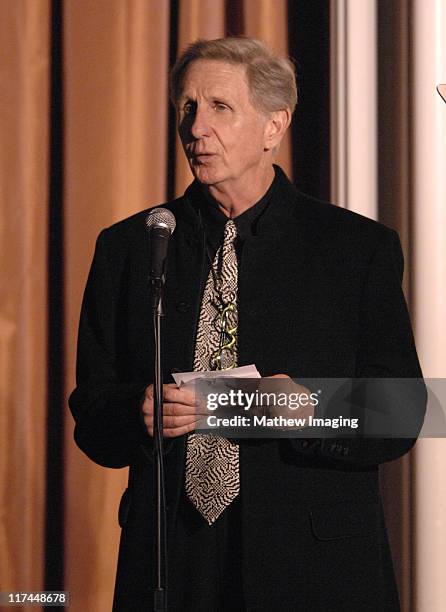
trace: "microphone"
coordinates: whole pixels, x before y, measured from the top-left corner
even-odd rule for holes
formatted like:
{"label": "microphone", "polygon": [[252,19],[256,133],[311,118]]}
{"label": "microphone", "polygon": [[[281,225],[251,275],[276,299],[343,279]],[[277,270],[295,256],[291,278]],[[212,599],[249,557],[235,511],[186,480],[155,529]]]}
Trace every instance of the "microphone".
{"label": "microphone", "polygon": [[163,387],[162,330],[161,319],[164,314],[162,296],[166,273],[168,248],[170,237],[176,226],[175,216],[166,208],[156,208],[149,211],[145,218],[145,224],[150,240],[150,267],[149,280],[153,321],[153,362],[154,456],[153,468],[155,500],[154,526],[155,538],[154,542],[156,583],[153,590],[154,604],[154,610],[161,611],[167,610],[166,597],[167,588],[166,584],[167,552],[166,529],[166,509],[163,447]]}
{"label": "microphone", "polygon": [[149,280],[152,290],[152,307],[157,308],[160,302],[161,294],[165,281],[167,256],[170,237],[176,226],[175,216],[168,210],[164,208],[155,208],[149,212],[145,219],[145,225],[150,237],[150,247],[151,255]]}

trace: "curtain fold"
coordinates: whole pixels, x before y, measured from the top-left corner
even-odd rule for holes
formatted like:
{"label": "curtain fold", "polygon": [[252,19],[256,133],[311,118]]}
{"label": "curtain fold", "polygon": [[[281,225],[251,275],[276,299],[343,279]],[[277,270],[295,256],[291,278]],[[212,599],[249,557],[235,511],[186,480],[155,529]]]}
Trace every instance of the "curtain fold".
{"label": "curtain fold", "polygon": [[377,0],[331,0],[330,6],[331,24],[331,115],[332,149],[331,153],[332,173],[331,199],[337,204],[374,219],[378,215],[377,194],[377,127],[378,123],[377,108],[377,47],[376,36]]}
{"label": "curtain fold", "polygon": [[[287,0],[244,0],[244,13],[245,29],[244,34],[251,37],[262,39],[274,50],[278,53],[284,56],[288,56],[289,52],[288,45],[288,24],[287,19],[288,15],[287,4]],[[279,164],[290,178],[292,177],[291,150],[291,130],[289,130],[283,140],[277,153],[276,159],[275,163]]]}
{"label": "curtain fold", "polygon": [[[166,0],[151,3],[144,0],[77,0],[64,3],[65,143],[64,167],[65,171],[65,228],[66,278],[65,289],[67,344],[67,395],[74,385],[74,362],[77,328],[82,294],[93,252],[95,239],[101,229],[144,208],[166,200],[167,135],[169,32],[170,3]],[[120,497],[126,486],[127,470],[107,470],[92,463],[75,446],[72,439],[73,424],[70,417],[66,434],[66,587],[73,595],[71,609],[84,612],[111,609],[119,536],[117,513]]]}
{"label": "curtain fold", "polygon": [[0,266],[2,275],[0,309],[0,508],[0,584],[3,589],[43,588],[44,564],[45,462],[46,418],[46,332],[48,172],[49,115],[49,66],[50,60],[49,37],[50,6],[48,1],[34,2],[19,0],[13,3],[5,1],[0,3],[0,37],[2,44],[0,59],[0,130],[2,141],[0,160],[1,220]]}
{"label": "curtain fold", "polygon": [[[411,76],[413,87],[411,98],[411,134],[413,146],[411,153],[412,203],[412,226],[414,319],[420,359],[424,375],[433,378],[444,378],[446,373],[446,177],[445,169],[446,151],[446,107],[436,90],[437,85],[444,81],[446,73],[446,3],[442,0],[413,0],[411,4],[411,27],[412,55]],[[446,582],[443,577],[446,560],[446,442],[444,438],[419,440],[415,453],[414,474],[415,509],[414,522],[414,555],[415,559],[413,604],[417,612],[440,612],[444,607],[446,599]]]}

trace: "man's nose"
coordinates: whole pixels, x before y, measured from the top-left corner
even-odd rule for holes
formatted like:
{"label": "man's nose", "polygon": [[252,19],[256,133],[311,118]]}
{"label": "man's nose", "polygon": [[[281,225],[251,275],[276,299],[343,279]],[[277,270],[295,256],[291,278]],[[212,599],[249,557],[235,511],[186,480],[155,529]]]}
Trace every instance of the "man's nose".
{"label": "man's nose", "polygon": [[201,107],[196,108],[196,109],[191,128],[191,133],[194,138],[198,139],[202,137],[210,135],[211,126],[210,117],[207,108]]}

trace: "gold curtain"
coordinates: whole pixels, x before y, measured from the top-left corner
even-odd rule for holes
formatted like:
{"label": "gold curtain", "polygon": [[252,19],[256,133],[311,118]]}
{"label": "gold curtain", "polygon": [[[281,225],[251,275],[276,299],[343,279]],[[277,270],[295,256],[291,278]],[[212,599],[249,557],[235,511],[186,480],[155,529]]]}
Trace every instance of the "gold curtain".
{"label": "gold curtain", "polygon": [[[234,9],[242,32],[263,39],[280,52],[286,54],[289,37],[286,0],[150,0],[64,0],[63,5],[63,122],[64,150],[60,160],[63,170],[65,349],[65,395],[73,388],[76,333],[82,294],[98,230],[145,207],[165,201],[169,194],[182,192],[191,179],[178,142],[169,143],[167,72],[173,48],[180,50],[197,37],[211,38],[225,35]],[[57,0],[0,0],[0,105],[1,265],[2,277],[0,311],[0,590],[40,590],[44,588],[45,544],[46,443],[48,388],[48,235],[51,103],[51,15]],[[127,470],[106,470],[90,462],[75,446],[72,437],[73,423],[65,405],[60,408],[67,412],[64,464],[65,476],[65,589],[70,590],[72,612],[94,612],[111,609],[118,544],[117,506],[127,478]],[[412,159],[408,148],[409,112],[401,92],[396,100],[405,107],[398,138],[398,163],[385,176],[385,194],[397,189],[397,205],[393,199],[393,224],[402,230],[404,248],[409,249],[412,240],[407,223],[416,206],[406,198]],[[387,469],[385,493],[390,508],[406,516],[402,530],[395,526],[398,565],[405,565],[410,529],[407,504],[411,483],[409,459]],[[291,177],[291,137],[282,146],[278,160]],[[394,52],[399,68],[407,77],[410,69],[404,46]],[[409,602],[409,571],[403,569],[404,603]],[[398,39],[406,44],[408,21],[399,21]],[[383,114],[390,121],[401,114],[396,102]],[[379,210],[380,217],[392,223],[388,209]],[[421,211],[421,196],[417,196],[417,210]],[[175,171],[168,166],[175,157]],[[421,275],[421,262],[414,274]],[[166,183],[174,175],[176,184]]]}
{"label": "gold curtain", "polygon": [[[169,40],[169,4],[167,0],[152,2],[144,0],[78,0],[65,3],[64,21],[65,121],[65,211],[67,374],[67,395],[74,385],[74,364],[76,333],[82,294],[97,234],[104,227],[150,205],[164,201],[166,194],[167,136],[167,83]],[[66,527],[65,564],[66,588],[71,594],[71,608],[76,611],[92,612],[111,609],[119,534],[117,511],[120,496],[126,485],[127,470],[106,470],[89,461],[75,446],[72,439],[73,423],[69,418],[66,439]]]}
{"label": "gold curtain", "polygon": [[12,2],[4,0],[0,4],[0,109],[1,154],[0,158],[1,222],[0,266],[2,275],[0,311],[0,591],[43,587],[44,559],[45,457],[46,378],[47,370],[46,340],[47,248],[49,100],[49,24],[50,12],[49,1],[34,2],[23,0]]}

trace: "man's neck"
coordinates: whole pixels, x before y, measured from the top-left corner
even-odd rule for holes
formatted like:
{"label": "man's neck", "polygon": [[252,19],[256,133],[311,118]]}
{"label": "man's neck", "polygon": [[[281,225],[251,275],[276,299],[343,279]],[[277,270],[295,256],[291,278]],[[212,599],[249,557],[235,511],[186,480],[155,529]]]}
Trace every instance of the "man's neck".
{"label": "man's neck", "polygon": [[258,202],[266,193],[270,187],[274,179],[274,170],[272,166],[258,180],[251,180],[245,184],[218,185],[203,186],[204,193],[217,203],[221,211],[230,219],[237,217]]}

